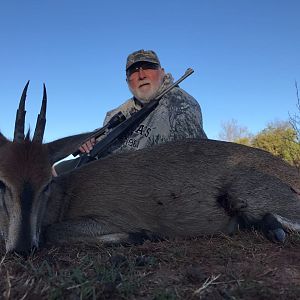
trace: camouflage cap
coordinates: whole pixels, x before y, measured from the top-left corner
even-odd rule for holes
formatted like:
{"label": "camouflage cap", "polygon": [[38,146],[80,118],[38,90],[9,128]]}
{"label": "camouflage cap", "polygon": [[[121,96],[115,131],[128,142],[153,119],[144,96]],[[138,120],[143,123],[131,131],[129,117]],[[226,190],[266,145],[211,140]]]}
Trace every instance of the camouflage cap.
{"label": "camouflage cap", "polygon": [[141,49],[130,54],[127,58],[126,66],[126,70],[131,67],[135,63],[144,61],[154,63],[159,65],[160,67],[160,62],[155,52],[151,50],[145,50]]}

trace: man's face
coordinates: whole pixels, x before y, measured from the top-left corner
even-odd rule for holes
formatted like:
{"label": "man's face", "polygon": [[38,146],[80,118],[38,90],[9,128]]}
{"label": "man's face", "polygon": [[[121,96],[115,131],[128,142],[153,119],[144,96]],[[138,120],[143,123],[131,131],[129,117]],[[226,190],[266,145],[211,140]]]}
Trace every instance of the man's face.
{"label": "man's face", "polygon": [[139,100],[144,101],[148,101],[152,99],[156,94],[163,81],[165,74],[164,70],[159,65],[147,62],[140,62],[135,64],[127,70],[127,82],[130,90],[135,97]]}

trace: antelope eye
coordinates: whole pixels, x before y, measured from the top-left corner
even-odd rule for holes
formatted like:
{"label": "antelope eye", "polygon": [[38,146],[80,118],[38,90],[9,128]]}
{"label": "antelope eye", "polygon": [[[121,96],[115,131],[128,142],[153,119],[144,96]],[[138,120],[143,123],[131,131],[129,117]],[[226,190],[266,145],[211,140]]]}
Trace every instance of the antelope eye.
{"label": "antelope eye", "polygon": [[1,192],[5,192],[6,188],[6,185],[4,184],[5,183],[0,180],[0,190]]}
{"label": "antelope eye", "polygon": [[[7,187],[4,182],[0,180],[0,204],[1,212],[6,212],[6,216],[8,217],[8,212],[5,201],[5,193],[7,189]],[[0,231],[0,236],[1,234],[1,229]]]}

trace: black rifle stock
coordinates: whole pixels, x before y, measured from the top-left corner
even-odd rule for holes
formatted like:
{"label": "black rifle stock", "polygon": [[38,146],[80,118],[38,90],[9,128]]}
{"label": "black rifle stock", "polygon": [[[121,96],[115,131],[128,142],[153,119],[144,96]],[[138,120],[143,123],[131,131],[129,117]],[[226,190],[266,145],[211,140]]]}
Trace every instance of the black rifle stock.
{"label": "black rifle stock", "polygon": [[[97,143],[90,152],[91,153],[82,155],[76,167],[78,167],[92,160],[97,156],[99,157],[112,145],[114,141],[123,136],[131,129],[137,124],[144,120],[157,106],[162,97],[194,72],[194,69],[188,68],[183,76],[181,77],[152,100],[146,104],[143,108],[135,113],[129,118],[123,121],[108,133],[107,136]],[[104,132],[107,128],[105,126]]]}

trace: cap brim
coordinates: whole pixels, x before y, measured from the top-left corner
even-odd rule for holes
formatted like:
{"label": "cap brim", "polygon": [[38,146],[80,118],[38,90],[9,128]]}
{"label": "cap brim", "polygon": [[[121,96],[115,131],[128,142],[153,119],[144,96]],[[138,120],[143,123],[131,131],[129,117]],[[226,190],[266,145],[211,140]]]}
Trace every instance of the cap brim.
{"label": "cap brim", "polygon": [[157,60],[149,58],[149,59],[142,58],[144,59],[140,59],[133,62],[126,67],[126,71],[131,67],[136,64],[140,62],[148,62],[156,64],[160,66],[160,63],[157,62]]}

